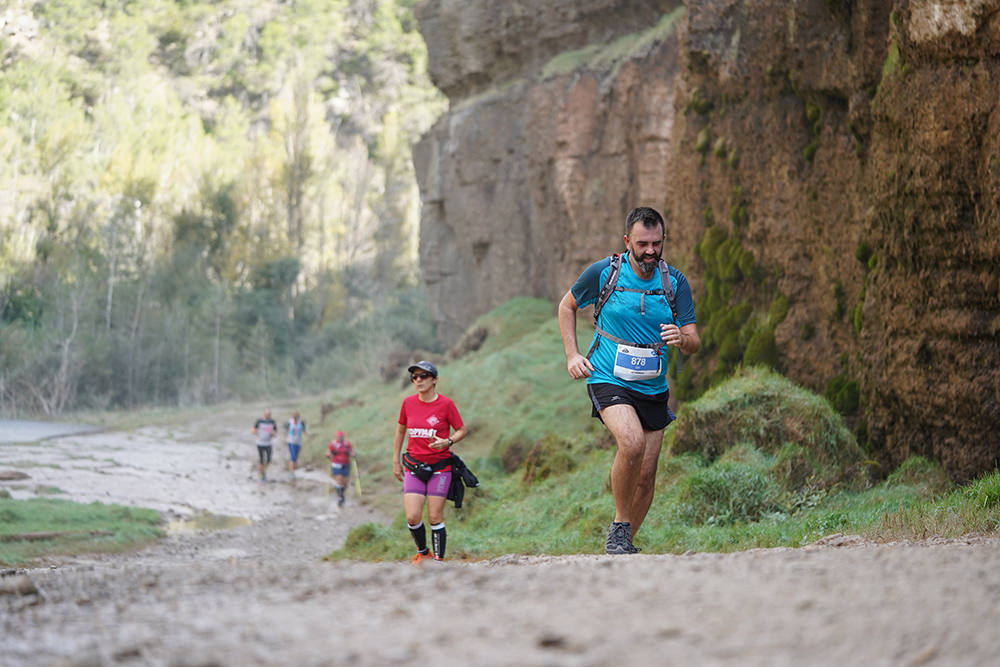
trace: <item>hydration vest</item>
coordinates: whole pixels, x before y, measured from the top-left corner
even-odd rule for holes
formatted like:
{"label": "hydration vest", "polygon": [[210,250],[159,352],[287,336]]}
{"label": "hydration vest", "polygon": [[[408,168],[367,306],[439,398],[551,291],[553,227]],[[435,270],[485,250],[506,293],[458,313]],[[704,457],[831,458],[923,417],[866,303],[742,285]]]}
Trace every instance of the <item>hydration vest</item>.
{"label": "hydration vest", "polygon": [[[644,314],[644,302],[645,296],[663,296],[671,311],[674,321],[678,322],[676,310],[676,296],[669,275],[669,266],[661,257],[658,263],[658,267],[661,279],[661,289],[643,290],[618,286],[618,282],[624,253],[611,255],[608,275],[599,293],[598,298],[594,306],[594,324],[597,334],[591,347],[586,356],[589,359],[597,348],[601,337],[606,338],[618,344],[655,350],[658,355],[666,343],[659,341],[655,343],[637,343],[621,339],[603,330],[598,323],[598,317],[604,305],[614,291],[640,292],[640,312]],[[678,350],[678,373],[680,369],[682,353]]]}

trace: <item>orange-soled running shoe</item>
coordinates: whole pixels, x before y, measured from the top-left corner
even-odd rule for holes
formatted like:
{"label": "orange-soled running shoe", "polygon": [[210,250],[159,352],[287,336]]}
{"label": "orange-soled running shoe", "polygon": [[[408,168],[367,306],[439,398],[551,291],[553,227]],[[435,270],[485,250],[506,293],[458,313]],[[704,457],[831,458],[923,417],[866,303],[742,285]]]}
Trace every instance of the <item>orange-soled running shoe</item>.
{"label": "orange-soled running shoe", "polygon": [[411,560],[412,564],[416,565],[420,564],[423,560],[428,559],[432,559],[433,557],[429,550],[425,552],[417,552]]}

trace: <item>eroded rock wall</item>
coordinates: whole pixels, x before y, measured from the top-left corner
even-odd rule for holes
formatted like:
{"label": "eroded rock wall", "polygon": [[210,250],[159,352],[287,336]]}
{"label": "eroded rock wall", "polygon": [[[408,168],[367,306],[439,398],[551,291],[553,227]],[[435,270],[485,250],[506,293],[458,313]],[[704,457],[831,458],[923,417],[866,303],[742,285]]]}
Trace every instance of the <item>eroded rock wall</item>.
{"label": "eroded rock wall", "polygon": [[[1000,453],[1000,131],[1000,2],[702,0],[674,13],[673,3],[594,2],[425,2],[419,14],[431,51],[432,77],[449,95],[453,106],[417,147],[415,158],[423,199],[421,242],[422,269],[445,340],[455,340],[474,317],[512,297],[524,294],[558,299],[586,263],[621,247],[621,218],[629,207],[645,203],[670,213],[667,255],[693,282],[701,327],[744,302],[754,307],[739,341],[711,342],[691,363],[707,382],[741,354],[752,325],[772,336],[780,367],[788,376],[818,391],[846,387],[846,410],[864,443],[887,470],[912,453],[940,459],[957,480],[994,468]],[[700,244],[710,228],[721,231],[754,261],[743,277],[720,292]],[[470,44],[489,47],[473,55]]]}
{"label": "eroded rock wall", "polygon": [[[682,12],[668,13],[680,3],[597,0],[581,3],[496,3],[479,0],[465,3],[429,2],[418,13],[431,55],[431,76],[451,96],[451,109],[415,147],[414,158],[422,199],[420,250],[422,272],[443,340],[453,343],[476,316],[517,295],[558,299],[586,263],[620,248],[625,209],[641,199],[662,207],[669,171],[677,50],[674,27]],[[483,46],[486,32],[498,46],[498,63],[465,56],[472,44]],[[530,6],[540,18],[536,25],[495,16],[499,12],[522,17]],[[570,67],[544,69],[563,52],[570,52]],[[605,51],[613,46],[631,55],[618,60]],[[523,47],[526,60],[513,64],[507,61]],[[582,20],[582,25],[566,24],[567,17]]]}

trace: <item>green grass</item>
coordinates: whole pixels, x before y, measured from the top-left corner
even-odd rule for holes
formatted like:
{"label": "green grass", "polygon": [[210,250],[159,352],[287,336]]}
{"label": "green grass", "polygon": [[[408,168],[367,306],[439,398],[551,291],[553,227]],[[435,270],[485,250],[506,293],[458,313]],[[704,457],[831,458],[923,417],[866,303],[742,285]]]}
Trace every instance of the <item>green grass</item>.
{"label": "green grass", "polygon": [[0,497],[0,564],[8,566],[27,566],[46,556],[70,554],[122,552],[139,548],[162,537],[164,533],[160,514],[153,510],[96,503],[82,504],[51,498],[20,500]]}
{"label": "green grass", "polygon": [[[913,457],[882,481],[873,479],[874,462],[867,460],[843,420],[826,399],[765,368],[749,368],[683,406],[666,435],[654,502],[637,540],[646,553],[675,553],[805,545],[831,533],[859,534],[879,541],[1000,532],[1000,472],[988,475],[966,487],[955,488],[938,463]],[[483,486],[467,490],[463,509],[446,509],[451,558],[482,559],[510,553],[537,554],[602,553],[605,532],[613,513],[609,473],[615,449],[604,427],[590,417],[584,385],[568,378],[552,304],[535,299],[515,299],[481,318],[475,325],[491,332],[480,350],[454,361],[441,360],[440,392],[453,398],[470,428],[470,437],[455,449],[477,474]],[[402,516],[398,485],[391,477],[391,438],[399,403],[412,389],[403,381],[391,386],[368,385],[363,393],[373,398],[362,408],[342,414],[345,431],[354,432],[363,458],[376,456],[381,473],[365,473],[383,486],[381,507],[395,517],[388,525],[369,523],[352,530],[344,547],[327,556],[332,559],[397,560],[410,556],[413,547]],[[578,334],[581,348],[590,344],[589,311],[580,315]]]}
{"label": "green grass", "polygon": [[[917,457],[908,459],[882,481],[873,480],[872,466],[830,402],[770,370],[750,367],[680,408],[677,421],[667,430],[653,504],[637,540],[646,553],[675,553],[805,545],[832,533],[859,534],[879,541],[1000,532],[1000,471],[955,488],[938,463]],[[455,448],[483,483],[467,491],[463,509],[446,509],[451,558],[483,559],[511,553],[552,554],[601,553],[607,525],[613,514],[609,475],[615,447],[603,426],[592,418],[584,384],[568,378],[553,303],[518,297],[474,322],[489,333],[481,348],[458,359],[432,358],[440,369],[439,391],[455,400],[471,434]],[[304,462],[326,468],[325,446],[336,430],[343,430],[358,449],[366,504],[394,519],[386,523],[368,523],[351,530],[344,547],[329,555],[332,559],[397,560],[410,556],[413,547],[403,519],[399,485],[391,474],[393,436],[400,402],[414,390],[403,371],[395,380],[342,384],[323,396],[272,401],[273,410],[298,407],[313,431],[303,450]],[[157,539],[164,532],[157,512],[96,504],[81,505],[50,498],[23,501],[0,498],[0,564],[21,565],[49,554],[128,550]],[[137,413],[108,415],[98,421],[118,426],[185,423],[187,414],[244,413],[248,406],[226,405],[187,411],[158,410],[148,419]],[[578,343],[585,349],[591,341],[590,310],[579,316]],[[354,400],[319,425],[319,405]],[[44,532],[64,533],[56,539],[8,541],[10,535]],[[696,354],[685,365],[701,364]]]}

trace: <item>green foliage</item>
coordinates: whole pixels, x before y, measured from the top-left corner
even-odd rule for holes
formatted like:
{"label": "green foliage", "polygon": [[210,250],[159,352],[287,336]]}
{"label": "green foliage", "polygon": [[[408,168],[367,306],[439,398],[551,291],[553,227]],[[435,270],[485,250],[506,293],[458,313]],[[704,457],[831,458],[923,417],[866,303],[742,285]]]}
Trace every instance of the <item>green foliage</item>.
{"label": "green foliage", "polygon": [[778,483],[787,491],[797,491],[805,489],[812,483],[817,470],[816,465],[808,449],[799,444],[787,441],[778,452],[771,467],[771,471]]}
{"label": "green foliage", "polygon": [[916,488],[908,484],[896,484],[892,488],[912,489],[915,498],[906,503],[900,502],[886,508],[879,523],[870,531],[883,540],[887,535],[897,539],[925,539],[932,536],[952,538],[972,533],[994,534],[1000,531],[1000,473],[994,471],[975,480],[966,486],[954,490],[946,496],[939,495],[943,484],[934,483],[929,487],[919,483]]}
{"label": "green foliage", "polygon": [[752,464],[737,462],[720,462],[715,465],[697,471],[685,478],[679,487],[678,513],[685,522],[696,524],[715,524],[726,525],[740,522],[744,523],[758,520],[765,514],[777,509],[781,489],[764,468]]}
{"label": "green foliage", "polygon": [[[43,555],[115,552],[137,549],[163,536],[160,514],[152,510],[96,503],[84,504],[49,498],[18,500],[0,497],[0,542],[0,565],[26,567]],[[16,535],[51,533],[46,539],[17,540]]]}
{"label": "green foliage", "polygon": [[994,473],[983,475],[961,490],[960,495],[961,499],[969,502],[972,508],[981,510],[985,513],[991,511],[995,514],[1000,507],[1000,473],[994,471]]}
{"label": "green foliage", "polygon": [[[18,184],[17,196],[0,202],[0,236],[16,239],[0,245],[0,399],[4,411],[56,414],[64,410],[159,403],[187,404],[268,393],[279,387],[316,388],[329,384],[330,373],[377,373],[408,344],[431,350],[439,348],[421,295],[414,295],[418,205],[409,147],[446,106],[426,75],[426,50],[407,0],[361,7],[356,0],[264,2],[252,13],[233,0],[208,3],[171,2],[113,3],[79,0],[39,3],[30,10],[43,26],[31,54],[8,50],[0,83],[0,179]],[[399,316],[400,306],[422,308]]]}
{"label": "green foliage", "polygon": [[852,415],[856,413],[860,402],[860,390],[857,382],[842,375],[838,375],[830,380],[825,388],[824,395],[837,412],[843,415]]}
{"label": "green foliage", "polygon": [[903,485],[912,487],[923,495],[929,497],[937,496],[952,491],[954,484],[940,464],[920,456],[910,456],[899,467],[888,476],[885,482],[886,486],[898,486]]}

